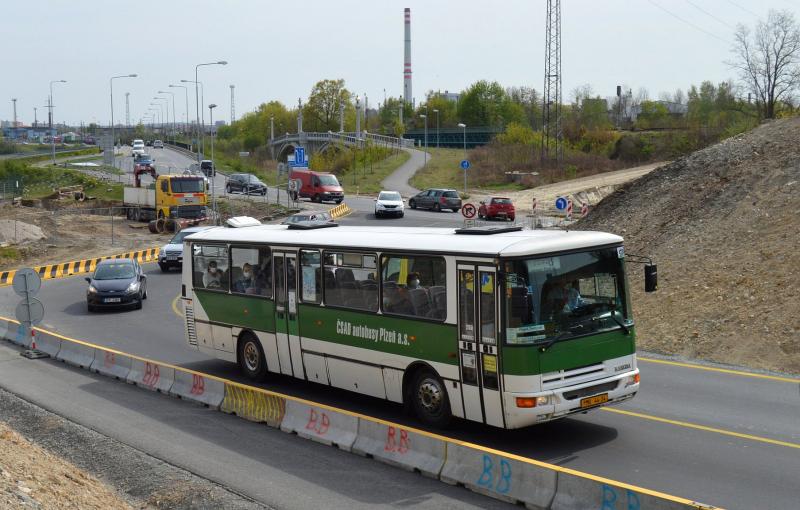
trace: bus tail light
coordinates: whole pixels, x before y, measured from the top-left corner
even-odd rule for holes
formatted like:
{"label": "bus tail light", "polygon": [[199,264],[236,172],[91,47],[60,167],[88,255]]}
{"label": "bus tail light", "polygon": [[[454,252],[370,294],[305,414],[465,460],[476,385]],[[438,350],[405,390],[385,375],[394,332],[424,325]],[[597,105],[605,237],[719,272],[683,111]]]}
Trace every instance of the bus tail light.
{"label": "bus tail light", "polygon": [[628,387],[632,385],[637,384],[640,382],[640,374],[638,373],[636,374],[628,377],[626,381],[625,387]]}

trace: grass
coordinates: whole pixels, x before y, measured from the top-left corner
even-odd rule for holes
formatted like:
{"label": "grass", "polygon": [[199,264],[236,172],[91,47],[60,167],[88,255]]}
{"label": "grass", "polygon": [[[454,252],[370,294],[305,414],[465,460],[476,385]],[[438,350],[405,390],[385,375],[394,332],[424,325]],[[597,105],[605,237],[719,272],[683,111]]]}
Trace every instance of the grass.
{"label": "grass", "polygon": [[371,165],[368,163],[366,167],[366,174],[363,165],[358,165],[355,171],[355,185],[353,182],[353,169],[348,169],[339,173],[337,177],[345,191],[346,195],[361,194],[376,194],[383,189],[381,182],[409,159],[410,155],[404,151],[399,152]]}
{"label": "grass", "polygon": [[[56,153],[56,160],[68,156],[91,155],[95,155],[99,153],[99,148],[95,147],[91,147],[89,148],[77,149],[73,151],[69,151]],[[48,161],[52,158],[52,154],[40,155],[14,159],[17,161],[21,161],[25,163],[34,163],[44,161]]]}
{"label": "grass", "polygon": [[[419,189],[425,189],[435,187],[452,188],[463,192],[464,184],[464,170],[460,168],[460,163],[464,158],[463,150],[455,149],[429,148],[430,158],[426,167],[418,171],[410,181],[411,185]],[[478,189],[490,191],[514,191],[528,188],[517,183],[501,182],[481,185]],[[477,189],[474,185],[470,184],[470,177],[480,170],[473,165],[467,172],[468,184],[468,189]]]}
{"label": "grass", "polygon": [[5,247],[0,247],[0,267],[7,267],[18,262],[23,258],[23,254],[21,250],[16,247],[12,246]]}

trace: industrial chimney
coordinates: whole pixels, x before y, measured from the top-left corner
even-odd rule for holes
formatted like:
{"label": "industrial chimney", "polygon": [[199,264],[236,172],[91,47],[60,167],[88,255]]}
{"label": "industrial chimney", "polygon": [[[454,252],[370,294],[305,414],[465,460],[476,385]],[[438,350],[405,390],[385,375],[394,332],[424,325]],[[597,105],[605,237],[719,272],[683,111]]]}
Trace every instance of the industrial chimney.
{"label": "industrial chimney", "polygon": [[404,12],[405,18],[405,23],[404,27],[405,31],[404,58],[404,103],[409,104],[413,102],[412,86],[411,52],[410,21],[410,8],[405,8]]}

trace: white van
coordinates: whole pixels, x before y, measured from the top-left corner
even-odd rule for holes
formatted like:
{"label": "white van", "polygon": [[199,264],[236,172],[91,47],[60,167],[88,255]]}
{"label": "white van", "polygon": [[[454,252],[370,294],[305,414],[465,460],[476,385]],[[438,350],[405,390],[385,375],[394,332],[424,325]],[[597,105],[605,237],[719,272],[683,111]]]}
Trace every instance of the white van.
{"label": "white van", "polygon": [[132,156],[135,158],[146,154],[144,141],[140,139],[134,139],[132,145]]}

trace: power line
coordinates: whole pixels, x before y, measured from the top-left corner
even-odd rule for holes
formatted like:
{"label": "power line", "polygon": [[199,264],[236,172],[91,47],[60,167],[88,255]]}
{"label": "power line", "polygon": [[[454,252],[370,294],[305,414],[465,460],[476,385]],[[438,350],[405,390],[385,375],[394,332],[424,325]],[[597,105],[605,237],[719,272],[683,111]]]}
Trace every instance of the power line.
{"label": "power line", "polygon": [[754,16],[759,17],[759,15],[751,10],[747,8],[744,7],[736,2],[732,0],[727,0],[727,2],[743,11],[748,13]]}
{"label": "power line", "polygon": [[714,19],[725,26],[733,30],[736,30],[736,28],[718,17],[707,11],[699,6],[691,0],[686,0],[686,2],[705,14],[710,17]]}
{"label": "power line", "polygon": [[647,0],[654,6],[666,13],[682,22],[706,34],[727,44],[730,42],[718,36],[687,20],[668,10],[654,1],[655,0]]}

